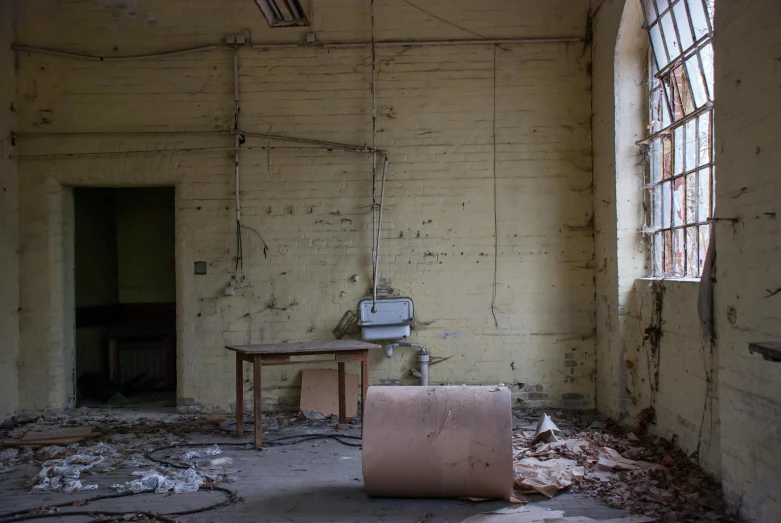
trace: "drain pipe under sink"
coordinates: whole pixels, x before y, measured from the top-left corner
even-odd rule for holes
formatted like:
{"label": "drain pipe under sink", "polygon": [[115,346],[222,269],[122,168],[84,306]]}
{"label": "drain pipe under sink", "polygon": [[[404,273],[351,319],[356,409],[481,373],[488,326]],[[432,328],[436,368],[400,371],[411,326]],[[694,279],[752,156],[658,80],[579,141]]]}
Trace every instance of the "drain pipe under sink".
{"label": "drain pipe under sink", "polygon": [[414,347],[419,349],[417,356],[418,360],[421,386],[428,386],[430,353],[428,353],[423,345],[415,343],[399,342],[387,344],[385,348],[385,354],[387,358],[391,358],[393,355],[393,349],[396,347]]}

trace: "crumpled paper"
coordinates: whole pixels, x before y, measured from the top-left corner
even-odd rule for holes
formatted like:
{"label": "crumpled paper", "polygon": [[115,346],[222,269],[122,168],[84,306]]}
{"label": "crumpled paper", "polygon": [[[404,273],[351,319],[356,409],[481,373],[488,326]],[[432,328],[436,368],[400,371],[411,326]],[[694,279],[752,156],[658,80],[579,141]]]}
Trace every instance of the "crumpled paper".
{"label": "crumpled paper", "polygon": [[522,494],[539,493],[551,498],[558,492],[583,479],[585,472],[584,468],[577,465],[576,461],[564,458],[551,459],[546,461],[541,461],[530,456],[514,463],[514,485]]}
{"label": "crumpled paper", "polygon": [[110,487],[120,493],[130,492],[137,493],[148,491],[153,491],[156,493],[166,493],[170,491],[177,493],[195,492],[200,488],[204,481],[203,477],[193,468],[183,469],[161,469],[159,470],[151,469],[144,471],[136,471],[131,474],[141,478],[120,484],[115,484]]}
{"label": "crumpled paper", "polygon": [[50,460],[44,463],[40,472],[32,480],[32,490],[37,492],[46,491],[52,491],[69,493],[81,490],[93,490],[98,488],[97,484],[82,485],[80,478],[81,472],[105,461],[105,457],[97,455],[75,454],[66,458]]}
{"label": "crumpled paper", "polygon": [[650,468],[658,465],[653,464],[641,461],[635,461],[624,457],[619,453],[613,449],[606,447],[599,448],[599,457],[595,468],[599,471],[626,471]]}
{"label": "crumpled paper", "polygon": [[547,443],[558,441],[558,437],[561,433],[561,431],[547,414],[543,413],[542,417],[539,419],[533,439],[531,443],[532,445],[539,442],[549,442]]}

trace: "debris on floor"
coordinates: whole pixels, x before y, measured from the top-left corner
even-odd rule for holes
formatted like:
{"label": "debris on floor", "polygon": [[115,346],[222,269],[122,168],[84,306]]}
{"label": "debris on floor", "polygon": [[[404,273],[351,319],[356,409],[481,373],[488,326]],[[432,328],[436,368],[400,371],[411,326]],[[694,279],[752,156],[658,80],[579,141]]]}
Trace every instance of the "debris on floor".
{"label": "debris on floor", "polygon": [[551,510],[539,507],[528,506],[517,508],[511,507],[473,516],[463,521],[462,523],[652,523],[657,520],[643,516],[631,516],[622,518],[606,520],[596,520],[586,517],[564,517],[565,511]]}
{"label": "debris on floor", "polygon": [[519,490],[521,494],[528,494],[539,493],[551,498],[558,492],[583,479],[585,470],[582,466],[578,466],[576,461],[564,458],[550,459],[546,461],[541,461],[534,457],[528,457],[514,463],[515,488]]}
{"label": "debris on floor", "polygon": [[110,487],[120,493],[130,492],[135,494],[146,491],[152,490],[156,493],[167,493],[171,491],[176,494],[183,493],[194,492],[198,491],[204,482],[203,477],[197,473],[195,469],[191,468],[183,470],[169,468],[165,469],[151,469],[144,471],[136,471],[131,474],[141,478],[120,484],[115,484]]}
{"label": "debris on floor", "polygon": [[534,444],[543,441],[548,443],[558,441],[558,435],[562,432],[555,424],[548,415],[543,413],[538,422],[536,429],[535,434],[531,443]]}
{"label": "debris on floor", "polygon": [[[720,485],[672,443],[658,436],[640,436],[610,421],[595,420],[594,413],[559,412],[553,418],[535,413],[516,414],[513,441],[515,488],[525,494],[535,492],[551,497],[561,490],[569,487],[573,492],[584,492],[614,508],[629,509],[632,513],[650,517],[664,523],[705,521],[728,522],[734,520],[725,514]],[[571,521],[589,521],[583,518]]]}
{"label": "debris on floor", "polygon": [[67,427],[65,428],[57,428],[53,430],[39,431],[28,430],[21,438],[3,440],[2,445],[8,447],[41,447],[51,445],[65,445],[82,441],[89,439],[92,435],[92,427]]}

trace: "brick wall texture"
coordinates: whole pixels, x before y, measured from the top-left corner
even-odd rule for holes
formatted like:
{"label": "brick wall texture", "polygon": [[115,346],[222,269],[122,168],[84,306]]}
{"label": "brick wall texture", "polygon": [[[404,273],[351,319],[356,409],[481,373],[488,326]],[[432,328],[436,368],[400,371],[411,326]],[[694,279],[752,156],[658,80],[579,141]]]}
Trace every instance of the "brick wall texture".
{"label": "brick wall texture", "polygon": [[[176,186],[176,227],[178,398],[212,410],[234,409],[234,366],[224,344],[328,338],[341,315],[365,296],[371,280],[371,158],[367,153],[248,149],[241,153],[241,202],[243,223],[261,233],[270,248],[266,259],[256,235],[244,230],[244,271],[235,271],[234,175],[231,150],[119,154],[152,149],[232,147],[233,137],[204,134],[73,135],[69,133],[222,131],[233,125],[233,52],[219,50],[162,59],[103,62],[18,51],[17,110],[19,133],[56,133],[18,138],[20,155],[96,152],[113,154],[20,158],[21,409],[66,406],[73,396],[72,275],[72,186]],[[379,273],[395,293],[414,299],[418,324],[411,338],[447,360],[431,368],[431,383],[508,383],[523,405],[594,407],[594,249],[592,216],[590,50],[583,42],[377,48],[377,144],[390,154]],[[117,56],[220,43],[227,34],[243,33],[250,42],[301,42],[312,31],[320,42],[365,41],[370,38],[369,1],[325,0],[308,3],[312,28],[271,29],[250,1],[44,1],[19,7],[17,43],[97,55]],[[371,144],[371,56],[369,48],[304,47],[263,50],[244,45],[238,50],[241,130],[357,144]],[[589,2],[496,1],[426,1],[425,12],[398,0],[376,0],[376,35],[379,40],[584,36]],[[264,399],[270,407],[296,407],[301,369],[292,366],[264,369]],[[399,350],[390,360],[379,350],[371,359],[371,383],[417,383],[409,374],[415,354]],[[302,145],[248,136],[246,146]],[[208,275],[193,275],[194,261],[208,262]],[[496,270],[495,323],[490,309]],[[235,296],[223,295],[228,283],[236,287]]]}
{"label": "brick wall texture", "polygon": [[[682,281],[652,282],[629,277],[636,268],[636,259],[622,236],[626,215],[642,205],[638,197],[633,203],[620,188],[623,179],[634,171],[621,164],[622,89],[626,71],[621,42],[632,29],[622,25],[638,7],[636,1],[594,0],[591,11],[598,11],[594,28],[594,146],[595,256],[598,264],[596,309],[597,327],[597,408],[632,423],[642,408],[655,407],[657,424],[651,430],[668,437],[675,436],[678,444],[689,453],[699,450],[698,463],[722,479],[726,499],[742,521],[769,523],[781,520],[780,473],[781,386],[777,365],[748,352],[749,342],[778,340],[781,335],[781,303],[777,296],[767,296],[778,287],[779,247],[781,240],[777,219],[781,198],[780,153],[777,128],[781,125],[781,65],[781,41],[777,29],[781,14],[781,4],[773,0],[716,1],[714,42],[716,95],[715,100],[716,217],[738,220],[716,222],[715,346],[701,339],[697,310],[698,283]],[[659,366],[646,360],[645,328],[660,327]],[[649,383],[659,368],[658,390],[651,394]],[[654,315],[663,288],[661,323]],[[706,398],[710,378],[711,398]]]}

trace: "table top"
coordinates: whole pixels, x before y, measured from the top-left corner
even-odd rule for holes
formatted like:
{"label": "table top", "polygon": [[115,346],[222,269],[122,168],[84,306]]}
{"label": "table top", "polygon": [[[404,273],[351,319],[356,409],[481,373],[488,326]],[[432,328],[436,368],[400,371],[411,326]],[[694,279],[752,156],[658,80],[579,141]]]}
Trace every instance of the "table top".
{"label": "table top", "polygon": [[264,344],[242,345],[229,345],[225,346],[226,349],[247,355],[262,354],[317,353],[327,353],[339,351],[351,351],[383,348],[379,345],[355,340],[330,340],[328,341],[314,341],[282,343]]}

